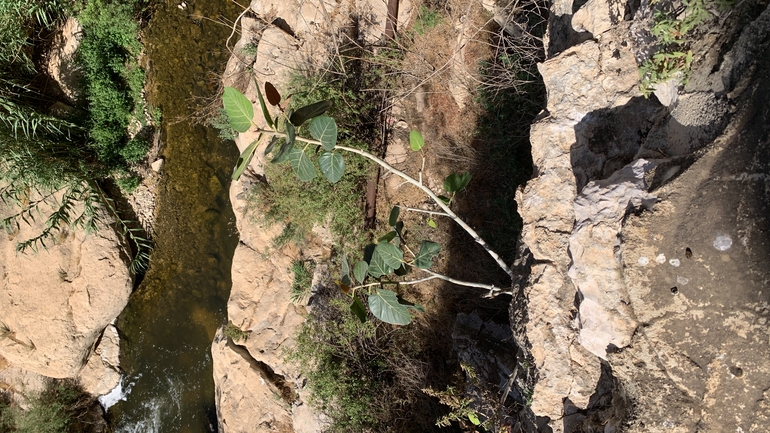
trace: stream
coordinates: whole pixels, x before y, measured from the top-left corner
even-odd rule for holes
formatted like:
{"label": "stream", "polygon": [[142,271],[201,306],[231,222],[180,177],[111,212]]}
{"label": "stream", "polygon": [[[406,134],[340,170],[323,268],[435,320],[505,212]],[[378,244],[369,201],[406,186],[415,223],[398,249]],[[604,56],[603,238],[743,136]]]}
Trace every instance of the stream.
{"label": "stream", "polygon": [[213,129],[192,122],[189,117],[204,107],[215,95],[221,73],[229,56],[224,44],[232,29],[227,25],[243,10],[228,0],[176,0],[156,3],[152,8],[152,17],[143,35],[148,63],[148,103],[163,110],[161,155],[165,161],[161,171],[162,179],[158,189],[155,228],[155,246],[148,271],[117,323],[121,336],[122,391],[125,399],[109,409],[108,416],[116,432],[165,432],[196,433],[217,431],[210,347],[216,328],[226,322],[226,305],[231,284],[230,275],[231,260],[238,239],[228,195],[230,173],[237,159],[237,148],[231,143],[223,143]]}

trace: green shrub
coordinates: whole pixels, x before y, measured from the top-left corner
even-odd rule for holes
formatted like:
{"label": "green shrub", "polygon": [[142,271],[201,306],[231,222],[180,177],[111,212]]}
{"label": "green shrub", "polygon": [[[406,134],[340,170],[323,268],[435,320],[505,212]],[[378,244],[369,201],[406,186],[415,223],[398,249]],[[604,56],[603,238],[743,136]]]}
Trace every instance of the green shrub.
{"label": "green shrub", "polygon": [[397,328],[379,321],[372,320],[362,323],[350,312],[347,299],[336,298],[314,309],[296,337],[296,346],[287,358],[297,364],[311,391],[311,403],[331,418],[328,432],[397,431],[430,431],[431,420],[411,419],[412,415],[419,412],[413,393],[421,393],[412,383],[421,383],[424,379],[419,371],[422,363],[417,360],[419,348],[408,328]]}
{"label": "green shrub", "polygon": [[219,137],[225,140],[235,140],[237,137],[236,131],[230,126],[230,121],[228,115],[224,108],[220,107],[217,111],[217,115],[209,119],[209,125],[218,130],[219,132]]}
{"label": "green shrub", "polygon": [[[138,64],[136,59],[142,49],[138,37],[138,29],[134,14],[134,4],[113,2],[109,0],[90,0],[78,17],[83,27],[83,35],[76,59],[83,71],[86,95],[89,107],[89,144],[98,155],[101,161],[109,165],[121,165],[132,162],[127,157],[136,159],[136,150],[125,138],[128,125],[132,116],[142,117],[144,107],[141,96],[145,78],[144,73]],[[130,148],[124,152],[125,146]]]}
{"label": "green shrub", "polygon": [[76,431],[77,419],[83,416],[94,403],[93,398],[88,395],[74,382],[70,380],[51,380],[41,394],[30,398],[29,409],[25,411],[15,406],[7,406],[1,409],[3,412],[0,418],[4,428],[17,433],[64,433]]}

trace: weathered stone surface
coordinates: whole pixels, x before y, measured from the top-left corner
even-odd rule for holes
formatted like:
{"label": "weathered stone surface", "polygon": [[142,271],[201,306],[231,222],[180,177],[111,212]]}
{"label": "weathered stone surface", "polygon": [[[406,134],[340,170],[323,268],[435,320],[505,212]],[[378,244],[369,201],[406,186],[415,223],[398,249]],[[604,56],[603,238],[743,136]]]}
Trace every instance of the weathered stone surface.
{"label": "weathered stone surface", "polygon": [[220,433],[259,433],[266,432],[293,433],[290,403],[285,401],[281,392],[269,379],[259,365],[250,355],[247,350],[234,344],[219,329],[215,337],[212,346],[212,357],[216,394],[215,398]]}
{"label": "weathered stone surface", "polygon": [[[284,352],[293,346],[293,335],[304,320],[304,307],[296,305],[290,301],[292,279],[290,269],[292,261],[299,258],[296,248],[291,245],[287,245],[279,249],[272,249],[272,240],[282,232],[282,226],[278,224],[271,226],[255,221],[256,215],[250,213],[242,193],[232,196],[231,200],[238,222],[240,241],[235,251],[232,268],[232,285],[228,306],[228,318],[237,326],[251,334],[244,344],[254,358],[269,365],[277,374],[292,376],[295,371],[284,362]],[[239,181],[232,184],[231,193],[237,188],[247,188],[249,177],[245,176]]]}
{"label": "weathered stone surface", "polygon": [[646,192],[647,186],[643,176],[654,167],[654,163],[643,160],[638,160],[604,181],[596,181],[589,183],[575,201],[575,227],[569,241],[572,260],[569,275],[581,296],[578,316],[580,332],[578,342],[596,356],[606,359],[606,351],[608,347],[622,348],[628,346],[637,324],[629,307],[619,256],[616,252],[620,243],[619,236],[623,220],[629,209],[645,206],[650,209],[656,198]]}
{"label": "weathered stone surface", "polygon": [[[48,248],[33,252],[19,253],[15,251],[16,243],[38,234],[43,230],[44,219],[40,218],[31,226],[22,226],[19,232],[0,235],[0,316],[2,320],[3,336],[0,346],[0,354],[12,364],[54,378],[74,377],[78,374],[90,355],[96,340],[103,330],[125,307],[133,285],[133,278],[128,270],[128,246],[109,224],[111,219],[106,214],[97,232],[88,234],[81,230],[61,230],[48,244]],[[41,212],[52,210],[44,205]],[[3,215],[8,215],[10,211],[4,208]]]}
{"label": "weathered stone surface", "polygon": [[572,19],[572,27],[579,32],[590,32],[593,36],[597,38],[610,29],[624,18],[624,10],[626,5],[623,1],[589,0],[575,13]]}
{"label": "weathered stone surface", "polygon": [[82,28],[79,22],[70,16],[64,23],[53,38],[53,43],[48,58],[47,64],[48,72],[58,85],[70,103],[76,102],[80,98],[80,93],[78,88],[79,82],[82,78],[82,72],[79,71],[74,61],[74,54],[77,49],[81,35]]}
{"label": "weathered stone surface", "polygon": [[578,343],[579,322],[572,318],[576,308],[576,287],[567,272],[571,263],[569,239],[576,223],[575,200],[580,192],[573,165],[573,153],[579,142],[591,139],[579,136],[583,130],[577,125],[594,111],[623,105],[637,94],[638,73],[630,46],[622,46],[616,38],[608,37],[599,41],[588,41],[571,48],[538,66],[548,91],[547,116],[535,123],[531,130],[532,153],[536,176],[516,195],[524,225],[521,237],[537,264],[533,267],[529,285],[523,289],[527,304],[526,335],[539,377],[535,387],[531,409],[536,415],[550,418],[553,431],[563,431],[565,399],[578,408],[585,408],[595,390],[601,372],[599,359]]}
{"label": "weathered stone surface", "polygon": [[92,395],[99,396],[105,395],[115,388],[120,382],[121,377],[119,367],[119,355],[120,339],[117,329],[114,325],[108,325],[105,329],[97,346],[89,358],[87,363],[79,375],[78,379],[84,390]]}

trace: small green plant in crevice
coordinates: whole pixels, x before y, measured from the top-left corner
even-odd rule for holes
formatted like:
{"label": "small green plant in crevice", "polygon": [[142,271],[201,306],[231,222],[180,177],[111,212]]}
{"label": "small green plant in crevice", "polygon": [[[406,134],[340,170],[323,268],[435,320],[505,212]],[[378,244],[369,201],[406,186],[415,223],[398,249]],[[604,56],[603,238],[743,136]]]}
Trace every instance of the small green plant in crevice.
{"label": "small green plant in crevice", "polygon": [[424,35],[428,31],[436,27],[442,23],[443,17],[440,12],[421,4],[417,17],[413,26],[413,30],[420,35]]}
{"label": "small green plant in crevice", "polygon": [[642,63],[639,70],[641,79],[640,90],[647,97],[654,91],[657,85],[673,78],[677,78],[681,84],[686,85],[690,77],[693,55],[690,45],[692,41],[693,32],[712,17],[711,9],[725,10],[732,6],[732,0],[721,1],[715,0],[681,0],[681,2],[675,1],[657,1],[651,2],[651,6],[657,8],[654,14],[654,23],[650,31],[657,41],[659,48],[651,57]]}
{"label": "small green plant in crevice", "polygon": [[295,260],[292,264],[290,269],[293,275],[293,280],[291,290],[291,295],[290,300],[294,303],[299,303],[307,299],[310,293],[311,289],[313,274],[315,267],[314,263],[300,260]]}
{"label": "small green plant in crevice", "polygon": [[257,53],[258,46],[254,43],[246,43],[248,44],[244,44],[241,48],[241,52],[243,55],[251,57],[251,56],[255,56]]}
{"label": "small green plant in crevice", "polygon": [[223,331],[224,335],[228,337],[236,343],[243,341],[245,342],[248,338],[250,331],[245,331],[231,322],[232,321],[228,321],[228,323],[224,326]]}

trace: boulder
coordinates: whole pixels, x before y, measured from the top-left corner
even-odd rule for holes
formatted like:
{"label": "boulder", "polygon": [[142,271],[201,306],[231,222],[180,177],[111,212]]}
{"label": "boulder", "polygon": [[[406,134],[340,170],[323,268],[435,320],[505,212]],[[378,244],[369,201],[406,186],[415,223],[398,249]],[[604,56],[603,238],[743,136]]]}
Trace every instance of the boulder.
{"label": "boulder", "polygon": [[[112,225],[113,220],[105,212],[95,232],[87,233],[80,229],[64,228],[47,241],[47,248],[40,248],[36,253],[30,249],[22,253],[16,251],[17,242],[36,236],[44,229],[45,219],[30,220],[31,226],[21,225],[20,230],[0,235],[0,314],[2,337],[0,341],[0,355],[14,365],[52,378],[69,378],[77,376],[91,355],[98,338],[126,305],[133,286],[133,278],[128,268],[130,250],[124,238],[116,233]],[[45,203],[39,207],[44,216],[54,210]],[[4,208],[0,213],[7,217],[13,210]]]}

